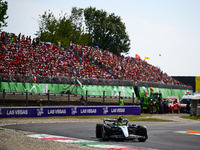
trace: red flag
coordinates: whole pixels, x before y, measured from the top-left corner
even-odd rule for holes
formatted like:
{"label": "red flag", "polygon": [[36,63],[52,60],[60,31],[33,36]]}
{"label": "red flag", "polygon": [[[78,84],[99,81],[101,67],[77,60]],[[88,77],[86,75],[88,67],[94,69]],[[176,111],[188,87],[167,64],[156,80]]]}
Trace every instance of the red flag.
{"label": "red flag", "polygon": [[137,54],[135,54],[135,58],[140,59],[141,59],[139,55]]}

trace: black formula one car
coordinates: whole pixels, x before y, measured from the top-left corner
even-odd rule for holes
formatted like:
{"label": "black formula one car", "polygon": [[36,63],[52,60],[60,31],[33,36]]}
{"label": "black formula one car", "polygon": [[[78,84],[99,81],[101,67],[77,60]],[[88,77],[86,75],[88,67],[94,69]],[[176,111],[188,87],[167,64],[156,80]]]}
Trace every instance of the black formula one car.
{"label": "black formula one car", "polygon": [[105,123],[103,124],[97,124],[96,127],[96,138],[100,138],[104,141],[107,141],[111,139],[127,140],[136,139],[140,142],[144,142],[148,139],[147,130],[145,126],[144,126],[133,124],[130,125],[128,119],[122,119],[120,116],[118,119],[114,119],[104,118],[103,122]]}

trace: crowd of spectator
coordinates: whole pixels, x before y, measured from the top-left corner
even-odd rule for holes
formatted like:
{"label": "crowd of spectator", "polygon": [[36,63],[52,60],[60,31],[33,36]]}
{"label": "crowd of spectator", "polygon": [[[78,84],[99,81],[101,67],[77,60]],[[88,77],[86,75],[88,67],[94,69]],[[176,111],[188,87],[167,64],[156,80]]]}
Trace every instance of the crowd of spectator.
{"label": "crowd of spectator", "polygon": [[65,49],[61,47],[61,43],[53,44],[49,42],[46,43],[41,41],[38,39],[33,39],[29,36],[21,35],[21,33],[17,36],[13,35],[6,37],[4,32],[1,33],[0,50],[0,74],[19,75],[37,77],[41,76],[48,77],[69,77],[74,78],[107,79],[115,79],[135,81],[143,81],[170,84],[180,85],[181,83],[164,73],[159,68],[147,63],[147,61],[131,57],[120,56],[113,53],[107,50],[103,50],[98,48],[98,46],[93,47],[75,44],[76,43],[71,42],[68,48]]}

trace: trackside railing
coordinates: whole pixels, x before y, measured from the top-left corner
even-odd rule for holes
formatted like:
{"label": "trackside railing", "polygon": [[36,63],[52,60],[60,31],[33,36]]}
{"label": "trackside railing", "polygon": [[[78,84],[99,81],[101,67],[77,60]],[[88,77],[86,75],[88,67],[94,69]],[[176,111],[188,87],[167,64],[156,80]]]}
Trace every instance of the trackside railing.
{"label": "trackside railing", "polygon": [[[3,92],[0,92],[0,94],[2,98],[2,103],[0,103],[4,106],[5,106],[11,101],[6,99],[7,96],[11,96],[17,98],[15,97],[21,95],[25,96],[25,99],[19,99],[22,101],[24,101],[25,105],[26,106],[30,106],[29,103],[31,100],[30,101],[30,96],[43,96],[44,99],[46,99],[45,101],[48,106],[51,106],[51,102],[56,101],[57,101],[55,97],[62,97],[62,98],[65,103],[65,105],[71,105],[71,103],[75,100],[71,100],[74,99],[79,100],[80,96],[81,95],[75,95],[70,93],[70,90],[68,93],[60,94],[51,93],[51,92],[49,89],[47,93],[36,93],[28,92],[28,90],[25,91],[27,92],[6,92],[6,89],[3,89]],[[132,97],[121,97],[121,92],[118,93],[118,96],[105,96],[106,91],[103,91],[102,95],[97,96],[95,95],[88,95],[88,91],[87,90],[84,96],[85,101],[85,105],[88,105],[88,100],[89,98],[93,99],[97,99],[98,97],[98,104],[105,105],[106,105],[107,102],[116,100],[115,101],[114,103],[120,105],[121,101],[120,103],[121,98],[124,99],[129,99],[129,105],[133,105],[135,104],[135,100],[134,93],[132,93]],[[41,100],[39,97],[37,100],[37,102]],[[17,100],[14,102],[12,101],[12,103],[18,102],[16,101],[19,101]],[[114,99],[112,100],[105,100],[107,99]],[[11,99],[13,98],[9,98]],[[52,99],[54,100],[51,100]],[[94,101],[95,103],[95,100]]]}

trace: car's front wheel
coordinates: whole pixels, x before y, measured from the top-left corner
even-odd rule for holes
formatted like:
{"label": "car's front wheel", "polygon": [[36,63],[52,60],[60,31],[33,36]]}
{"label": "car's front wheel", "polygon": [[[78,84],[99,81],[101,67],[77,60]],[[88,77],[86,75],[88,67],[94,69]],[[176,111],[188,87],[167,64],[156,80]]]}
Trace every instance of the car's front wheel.
{"label": "car's front wheel", "polygon": [[148,139],[147,130],[146,128],[142,126],[138,126],[137,129],[137,133],[136,134],[143,137],[139,138],[138,139],[139,142],[144,142]]}
{"label": "car's front wheel", "polygon": [[109,140],[109,136],[106,130],[107,130],[106,127],[102,126],[102,133],[101,131],[102,137],[103,142],[104,141],[108,141]]}

